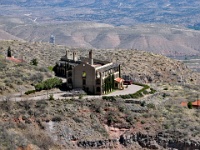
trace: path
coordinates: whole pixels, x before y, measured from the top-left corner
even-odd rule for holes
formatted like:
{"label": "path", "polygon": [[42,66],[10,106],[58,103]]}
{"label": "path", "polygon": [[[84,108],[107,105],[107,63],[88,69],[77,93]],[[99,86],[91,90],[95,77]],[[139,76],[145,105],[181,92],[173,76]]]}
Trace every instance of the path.
{"label": "path", "polygon": [[[67,91],[61,91],[57,89],[56,90],[52,90],[39,92],[36,94],[26,95],[22,95],[21,97],[21,93],[17,93],[6,96],[0,96],[0,101],[3,101],[7,99],[7,100],[16,101],[35,100],[47,100],[51,94],[53,95],[54,99],[60,99],[69,98],[67,99],[74,97],[73,94]],[[84,98],[93,99],[97,98],[101,98],[103,96],[112,96],[121,95],[132,94],[143,88],[142,86],[133,85],[129,85],[128,88],[123,89],[125,90],[118,90],[111,93],[107,95],[89,95],[82,97]],[[63,96],[65,95],[73,95],[71,96]]]}

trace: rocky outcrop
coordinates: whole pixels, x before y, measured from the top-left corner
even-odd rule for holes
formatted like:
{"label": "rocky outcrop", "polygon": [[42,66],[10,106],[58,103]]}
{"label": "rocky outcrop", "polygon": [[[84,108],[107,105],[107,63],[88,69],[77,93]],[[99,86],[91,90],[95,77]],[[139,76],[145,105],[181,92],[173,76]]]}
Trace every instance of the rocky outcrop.
{"label": "rocky outcrop", "polygon": [[141,147],[150,149],[173,148],[180,150],[193,150],[200,149],[200,142],[198,142],[190,140],[179,140],[168,137],[164,134],[160,133],[155,136],[140,133],[125,134],[121,135],[118,139],[100,140],[96,141],[81,141],[77,143],[78,147],[87,148],[109,148],[113,148],[117,145],[120,144],[126,147],[131,146],[129,145],[134,144],[138,143]]}
{"label": "rocky outcrop", "polygon": [[113,148],[118,144],[119,140],[117,139],[109,139],[107,140],[90,141],[81,141],[77,143],[78,147],[87,148],[85,149],[90,148],[100,148],[98,149],[103,148]]}

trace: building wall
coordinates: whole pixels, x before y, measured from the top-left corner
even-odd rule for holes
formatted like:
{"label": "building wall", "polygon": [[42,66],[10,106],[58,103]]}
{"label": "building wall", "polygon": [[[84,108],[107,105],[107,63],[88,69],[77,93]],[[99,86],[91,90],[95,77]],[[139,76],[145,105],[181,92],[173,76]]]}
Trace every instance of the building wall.
{"label": "building wall", "polygon": [[[82,63],[80,64],[75,67],[74,66],[73,73],[73,88],[80,88],[84,89],[84,87],[86,91],[91,93],[95,93],[95,83],[96,85],[95,78],[95,69],[91,66],[90,65],[85,63]],[[86,79],[86,84],[87,85],[83,86],[83,72],[87,73],[86,74],[85,81]]]}

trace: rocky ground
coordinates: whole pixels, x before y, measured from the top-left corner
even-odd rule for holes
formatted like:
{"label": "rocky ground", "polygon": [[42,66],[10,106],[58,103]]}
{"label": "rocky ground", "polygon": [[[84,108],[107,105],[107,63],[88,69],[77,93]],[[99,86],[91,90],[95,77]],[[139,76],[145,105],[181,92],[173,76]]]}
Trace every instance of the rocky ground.
{"label": "rocky ground", "polygon": [[166,85],[157,86],[157,92],[154,94],[145,95],[143,98],[126,100],[118,98],[114,100],[104,100],[100,98],[91,99],[79,98],[80,99],[69,98],[52,100],[28,101],[13,102],[8,99],[0,103],[0,146],[4,149],[9,149],[24,148],[28,146],[34,146],[35,148],[46,149],[146,149],[163,149],[176,148],[182,150],[189,148],[190,149],[200,149],[200,144],[199,111],[196,109],[191,109],[185,108],[180,105],[180,101],[192,101],[197,99],[193,96],[200,93],[199,89],[194,86],[185,88],[181,86],[174,86],[166,84]]}

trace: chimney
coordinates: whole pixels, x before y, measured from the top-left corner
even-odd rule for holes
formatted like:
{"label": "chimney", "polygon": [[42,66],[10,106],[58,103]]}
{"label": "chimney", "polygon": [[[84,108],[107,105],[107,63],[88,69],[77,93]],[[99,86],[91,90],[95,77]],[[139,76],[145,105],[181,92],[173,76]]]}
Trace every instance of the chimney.
{"label": "chimney", "polygon": [[77,57],[76,54],[77,56],[76,52],[73,52],[73,61],[77,61]]}
{"label": "chimney", "polygon": [[68,55],[69,51],[67,50],[66,50],[66,59],[68,59]]}
{"label": "chimney", "polygon": [[91,49],[89,52],[89,57],[90,65],[93,65],[93,54]]}

